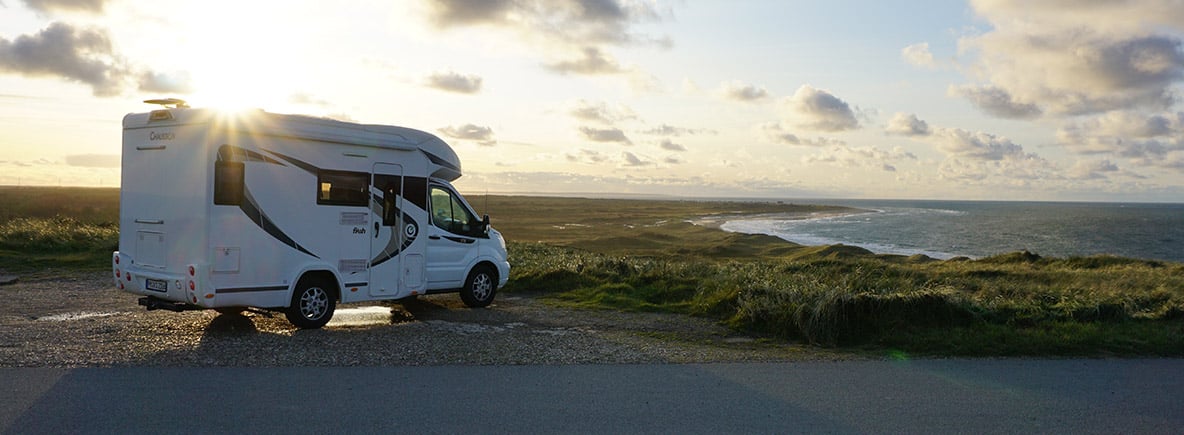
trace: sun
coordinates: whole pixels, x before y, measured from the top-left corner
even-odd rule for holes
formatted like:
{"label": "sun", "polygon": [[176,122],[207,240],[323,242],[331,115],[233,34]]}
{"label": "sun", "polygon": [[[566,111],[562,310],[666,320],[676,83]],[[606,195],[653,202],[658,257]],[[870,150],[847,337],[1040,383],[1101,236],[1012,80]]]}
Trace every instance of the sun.
{"label": "sun", "polygon": [[[179,62],[188,74],[193,91],[184,97],[193,106],[235,111],[284,105],[300,88],[301,62],[305,60],[299,50],[303,41],[298,34],[291,33],[301,27],[278,21],[262,22],[253,17],[269,15],[263,9],[256,14],[241,10],[229,15],[219,8],[183,7],[179,14],[187,17],[180,32],[186,36],[180,39],[176,51],[183,54]],[[243,7],[264,7],[248,2]]]}

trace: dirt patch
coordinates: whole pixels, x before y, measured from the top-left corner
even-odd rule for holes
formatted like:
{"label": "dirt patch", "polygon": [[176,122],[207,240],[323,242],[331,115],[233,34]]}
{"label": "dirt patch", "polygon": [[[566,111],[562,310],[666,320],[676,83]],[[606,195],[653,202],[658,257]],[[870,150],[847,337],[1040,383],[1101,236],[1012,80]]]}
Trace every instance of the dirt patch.
{"label": "dirt patch", "polygon": [[574,364],[765,361],[836,359],[853,357],[799,345],[742,337],[708,320],[678,315],[567,309],[552,307],[533,295],[501,294],[491,307],[484,309],[466,309],[455,295],[440,295],[401,302],[342,305],[329,326],[320,330],[296,330],[279,313],[253,312],[220,315],[213,311],[173,312],[144,310],[136,304],[136,296],[111,288],[106,272],[70,273],[27,280],[0,289],[5,302],[0,309],[0,366],[260,366],[365,366],[466,364]]}

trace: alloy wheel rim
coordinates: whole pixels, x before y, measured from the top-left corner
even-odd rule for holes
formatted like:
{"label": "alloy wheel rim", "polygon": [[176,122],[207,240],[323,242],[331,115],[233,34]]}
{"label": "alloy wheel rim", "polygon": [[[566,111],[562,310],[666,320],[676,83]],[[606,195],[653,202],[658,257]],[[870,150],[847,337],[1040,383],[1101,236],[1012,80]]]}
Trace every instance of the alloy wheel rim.
{"label": "alloy wheel rim", "polygon": [[473,295],[475,298],[482,301],[489,297],[492,287],[492,281],[489,275],[483,273],[476,276],[472,285]]}
{"label": "alloy wheel rim", "polygon": [[327,309],[328,301],[327,293],[318,287],[313,287],[304,292],[302,296],[300,306],[302,315],[307,319],[312,320],[318,319],[324,315]]}

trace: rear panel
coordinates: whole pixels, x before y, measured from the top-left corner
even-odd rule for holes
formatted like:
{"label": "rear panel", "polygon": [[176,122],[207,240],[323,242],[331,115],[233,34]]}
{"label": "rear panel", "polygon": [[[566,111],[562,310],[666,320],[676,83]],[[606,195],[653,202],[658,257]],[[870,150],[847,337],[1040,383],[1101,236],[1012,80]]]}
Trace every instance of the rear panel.
{"label": "rear panel", "polygon": [[116,269],[122,271],[120,285],[130,292],[179,301],[188,300],[184,286],[189,264],[200,262],[205,244],[207,227],[206,212],[209,202],[209,128],[204,124],[182,125],[171,120],[153,121],[144,116],[130,116],[125,119],[123,134],[119,257]]}

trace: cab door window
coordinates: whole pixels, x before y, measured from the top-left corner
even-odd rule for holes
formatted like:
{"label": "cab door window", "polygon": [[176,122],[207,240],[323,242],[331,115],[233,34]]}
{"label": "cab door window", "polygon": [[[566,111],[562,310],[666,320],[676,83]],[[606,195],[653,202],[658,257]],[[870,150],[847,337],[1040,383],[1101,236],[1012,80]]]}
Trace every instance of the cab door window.
{"label": "cab door window", "polygon": [[480,223],[469,211],[455,194],[449,190],[438,186],[431,186],[430,194],[433,224],[443,230],[459,235],[478,236]]}

